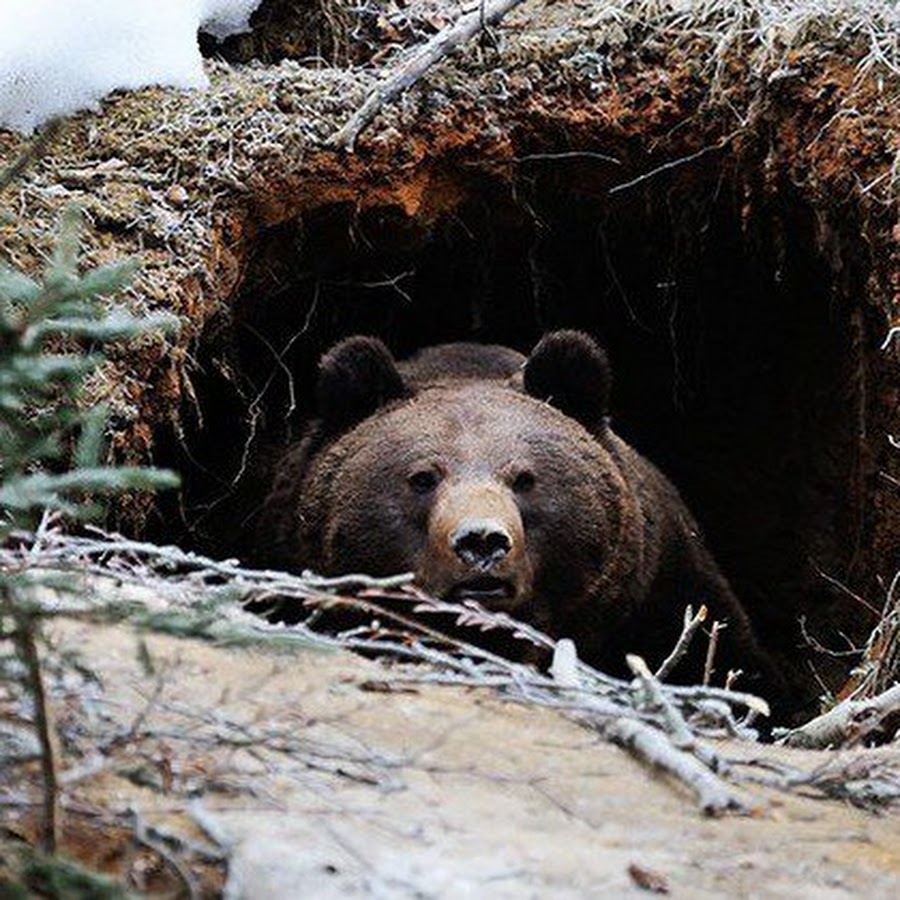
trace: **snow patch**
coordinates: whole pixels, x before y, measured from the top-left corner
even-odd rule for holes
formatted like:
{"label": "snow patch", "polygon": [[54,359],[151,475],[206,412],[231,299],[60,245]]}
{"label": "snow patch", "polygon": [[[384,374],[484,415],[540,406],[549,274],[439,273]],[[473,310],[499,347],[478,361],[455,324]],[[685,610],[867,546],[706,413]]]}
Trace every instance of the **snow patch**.
{"label": "snow patch", "polygon": [[220,41],[229,36],[245,32],[250,30],[249,20],[251,15],[260,4],[262,0],[204,0],[199,29],[211,35]]}
{"label": "snow patch", "polygon": [[0,0],[0,126],[28,133],[50,119],[86,108],[96,109],[99,100],[114,90],[159,85],[188,89],[208,87],[197,42],[198,28],[220,39],[249,29],[249,17],[262,0],[158,0],[154,3],[133,0]]}

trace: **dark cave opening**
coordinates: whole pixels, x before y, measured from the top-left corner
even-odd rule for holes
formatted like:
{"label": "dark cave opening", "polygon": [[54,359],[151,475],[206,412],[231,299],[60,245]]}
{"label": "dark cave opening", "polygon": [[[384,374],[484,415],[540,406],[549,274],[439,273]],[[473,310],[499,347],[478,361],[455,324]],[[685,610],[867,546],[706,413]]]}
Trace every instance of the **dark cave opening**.
{"label": "dark cave opening", "polygon": [[[161,449],[161,461],[182,471],[185,483],[180,510],[160,508],[169,540],[176,512],[183,524],[183,543],[217,555],[238,555],[253,563],[252,515],[265,493],[277,452],[298,435],[310,407],[316,360],[336,340],[355,333],[378,335],[401,357],[430,344],[459,340],[503,343],[527,352],[546,329],[580,327],[604,342],[614,366],[614,427],[673,479],[702,525],[707,541],[749,612],[765,644],[816,691],[799,618],[820,642],[846,650],[844,633],[861,616],[848,608],[841,584],[851,578],[864,534],[864,476],[859,427],[865,412],[855,377],[860,344],[854,308],[819,246],[816,213],[789,184],[769,192],[753,189],[731,164],[718,162],[615,193],[586,166],[536,165],[515,180],[464,175],[467,200],[425,226],[398,208],[327,205],[258,234],[242,291],[227,320],[209,329],[193,380],[201,416],[181,443]],[[863,272],[849,278],[844,271],[840,283],[864,284]],[[834,660],[811,663],[825,677]]]}

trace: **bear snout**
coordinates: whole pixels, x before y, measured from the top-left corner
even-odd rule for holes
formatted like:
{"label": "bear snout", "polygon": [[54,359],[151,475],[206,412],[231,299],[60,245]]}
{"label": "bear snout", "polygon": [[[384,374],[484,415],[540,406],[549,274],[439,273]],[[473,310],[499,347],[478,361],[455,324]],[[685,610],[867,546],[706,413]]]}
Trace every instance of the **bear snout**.
{"label": "bear snout", "polygon": [[494,519],[479,519],[465,520],[450,537],[451,547],[456,554],[465,564],[486,572],[506,556],[512,548],[512,538],[502,523]]}
{"label": "bear snout", "polygon": [[512,608],[530,595],[533,579],[532,562],[527,552],[523,522],[513,492],[497,480],[449,479],[441,486],[430,514],[425,548],[417,573],[420,585],[436,595],[456,600],[473,599],[495,608]]}

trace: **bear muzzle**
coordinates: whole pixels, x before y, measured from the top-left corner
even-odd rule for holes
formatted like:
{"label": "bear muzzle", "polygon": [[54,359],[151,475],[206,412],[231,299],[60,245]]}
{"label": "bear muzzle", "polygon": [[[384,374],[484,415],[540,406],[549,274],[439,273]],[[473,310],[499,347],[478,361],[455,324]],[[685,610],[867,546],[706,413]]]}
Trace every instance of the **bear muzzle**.
{"label": "bear muzzle", "polygon": [[510,609],[531,591],[532,567],[525,550],[525,537],[522,519],[513,494],[505,485],[491,481],[474,483],[455,482],[444,485],[437,498],[429,520],[427,544],[418,573],[420,583],[427,590],[452,601],[473,600],[493,609]]}

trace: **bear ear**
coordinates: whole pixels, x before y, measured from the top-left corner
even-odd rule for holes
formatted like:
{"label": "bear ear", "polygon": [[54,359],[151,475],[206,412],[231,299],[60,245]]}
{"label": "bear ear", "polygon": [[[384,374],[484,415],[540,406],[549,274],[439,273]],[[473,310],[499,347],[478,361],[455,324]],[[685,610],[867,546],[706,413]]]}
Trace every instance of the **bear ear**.
{"label": "bear ear", "polygon": [[550,403],[592,431],[602,427],[607,416],[611,382],[611,371],[606,352],[587,334],[573,330],[560,330],[545,335],[534,349],[525,366],[523,380],[525,392],[536,398]]}
{"label": "bear ear", "polygon": [[333,432],[350,428],[369,416],[382,406],[407,394],[403,381],[389,350],[379,339],[354,335],[333,346],[320,360],[316,397],[317,410],[322,422],[328,431]]}

